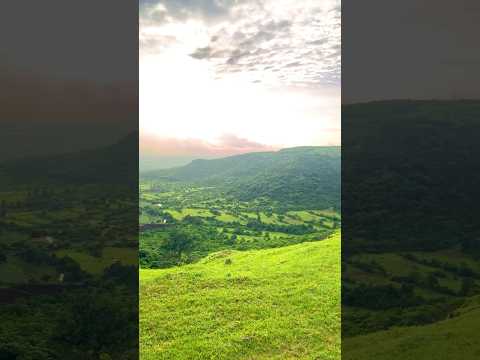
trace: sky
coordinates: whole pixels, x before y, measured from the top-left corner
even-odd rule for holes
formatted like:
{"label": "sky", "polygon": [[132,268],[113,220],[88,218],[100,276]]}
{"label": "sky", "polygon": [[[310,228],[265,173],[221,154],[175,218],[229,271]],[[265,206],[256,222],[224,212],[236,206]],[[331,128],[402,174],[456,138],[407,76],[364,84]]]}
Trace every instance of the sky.
{"label": "sky", "polygon": [[108,145],[138,129],[138,6],[136,2],[119,2],[115,0],[66,2],[62,0],[43,1],[17,1],[0,3],[0,106],[0,161],[30,156],[57,154]]}
{"label": "sky", "polygon": [[342,102],[349,103],[394,99],[480,99],[480,46],[478,46],[478,35],[480,31],[480,2],[476,0],[460,0],[454,1],[440,0],[411,0],[395,1],[373,0],[342,0]]}
{"label": "sky", "polygon": [[340,2],[336,0],[142,0],[140,4],[139,85],[141,153],[169,156],[201,155],[206,156],[218,156],[255,151],[263,151],[295,146],[340,145]]}

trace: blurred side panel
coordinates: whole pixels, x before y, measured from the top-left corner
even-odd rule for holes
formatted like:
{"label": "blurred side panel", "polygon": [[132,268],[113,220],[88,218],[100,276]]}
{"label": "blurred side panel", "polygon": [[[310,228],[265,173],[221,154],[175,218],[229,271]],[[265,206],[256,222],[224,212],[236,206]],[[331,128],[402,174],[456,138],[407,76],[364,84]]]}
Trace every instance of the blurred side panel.
{"label": "blurred side panel", "polygon": [[0,174],[0,359],[138,359],[138,66],[138,6],[137,2],[100,1],[33,1],[5,2],[0,5]]}
{"label": "blurred side panel", "polygon": [[478,135],[480,131],[480,71],[478,65],[480,50],[476,43],[476,35],[479,31],[480,6],[476,1],[463,0],[458,2],[416,1],[388,2],[343,0],[342,69],[342,212],[343,218],[342,271],[342,358],[347,359],[476,359],[480,350],[477,339],[480,321],[480,227],[478,220],[480,212],[480,172]]}

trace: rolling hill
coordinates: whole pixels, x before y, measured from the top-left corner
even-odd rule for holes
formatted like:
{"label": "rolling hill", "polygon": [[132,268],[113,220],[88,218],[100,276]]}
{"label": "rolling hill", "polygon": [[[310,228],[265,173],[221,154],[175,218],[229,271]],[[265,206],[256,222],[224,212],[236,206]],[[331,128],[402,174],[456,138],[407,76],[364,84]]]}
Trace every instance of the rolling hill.
{"label": "rolling hill", "polygon": [[48,184],[53,184],[57,183],[70,185],[95,183],[96,184],[110,184],[129,185],[138,183],[138,133],[134,132],[113,144],[96,149],[49,156],[32,157],[0,163],[0,182],[5,186],[13,185],[17,186],[22,184],[39,186],[43,183]]}
{"label": "rolling hill", "polygon": [[227,193],[243,201],[247,201],[261,197],[265,197],[283,204],[300,205],[304,208],[340,208],[340,188],[341,156],[340,147],[298,147],[281,150],[277,152],[264,152],[243,154],[220,159],[204,160],[195,160],[185,166],[171,169],[148,172],[143,175],[143,179],[159,179],[219,187]]}
{"label": "rolling hill", "polygon": [[211,254],[196,264],[159,270],[140,270],[140,343],[142,359],[266,359],[338,359],[340,355],[340,234],[338,233],[324,241],[304,243],[275,249],[244,251],[224,251]]}
{"label": "rolling hill", "polygon": [[342,195],[345,200],[341,206],[344,219],[344,235],[347,239],[344,249],[347,253],[367,251],[416,250],[432,250],[445,248],[463,243],[473,252],[476,246],[470,241],[480,237],[480,227],[477,219],[480,212],[480,170],[478,136],[480,129],[480,101],[402,101],[398,100],[347,105],[342,108],[342,125],[345,130],[342,139]]}
{"label": "rolling hill", "polygon": [[342,140],[342,198],[343,235],[342,254],[342,357],[346,359],[478,359],[480,354],[474,329],[480,315],[478,311],[480,242],[479,212],[480,178],[478,135],[480,128],[480,100],[438,101],[398,100],[345,105],[342,110],[342,125],[344,130]]}
{"label": "rolling hill", "polygon": [[427,326],[401,327],[346,339],[342,341],[342,358],[349,360],[385,359],[392,360],[417,359],[435,359],[439,360],[462,359],[478,359],[480,355],[480,345],[478,341],[478,325],[480,321],[480,297],[476,296],[471,298],[448,319]]}

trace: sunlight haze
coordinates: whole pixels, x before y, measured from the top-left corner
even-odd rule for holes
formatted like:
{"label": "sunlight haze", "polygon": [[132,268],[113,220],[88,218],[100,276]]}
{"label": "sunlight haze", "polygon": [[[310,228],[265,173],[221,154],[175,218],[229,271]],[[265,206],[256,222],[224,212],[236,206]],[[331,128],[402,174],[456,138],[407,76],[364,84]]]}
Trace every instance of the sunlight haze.
{"label": "sunlight haze", "polygon": [[[140,130],[142,139],[149,138],[148,152],[190,153],[184,149],[168,148],[167,143],[172,145],[181,142],[198,144],[196,152],[215,153],[219,148],[224,154],[307,145],[340,145],[340,36],[339,1],[259,1],[227,1],[194,5],[178,1],[141,3],[140,26]],[[148,151],[142,143],[142,151]]]}

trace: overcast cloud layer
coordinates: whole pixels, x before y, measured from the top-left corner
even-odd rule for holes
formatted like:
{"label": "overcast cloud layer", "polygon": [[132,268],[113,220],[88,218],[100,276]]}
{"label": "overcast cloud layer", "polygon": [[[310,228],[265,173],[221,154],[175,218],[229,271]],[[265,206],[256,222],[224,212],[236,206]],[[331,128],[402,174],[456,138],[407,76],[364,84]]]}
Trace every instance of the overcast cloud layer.
{"label": "overcast cloud layer", "polygon": [[259,146],[259,150],[285,146],[338,144],[340,137],[340,2],[336,0],[203,0],[163,1],[145,0],[140,2],[140,127],[142,132],[160,138],[176,138],[223,147],[227,137],[243,139]]}
{"label": "overcast cloud layer", "polygon": [[[315,87],[332,84],[339,85],[340,79],[340,5],[338,1],[281,0],[239,1],[223,0],[225,1],[181,1],[143,2],[141,9],[141,31],[140,36],[141,52],[159,53],[181,46],[192,47],[190,56],[196,59],[213,62],[218,78],[241,72],[248,73],[252,80],[276,84],[281,83]],[[175,25],[180,22],[189,23],[196,27],[196,39],[186,39]]]}
{"label": "overcast cloud layer", "polygon": [[480,46],[478,46],[478,35],[480,31],[480,2],[475,0],[440,1],[436,0],[412,0],[394,1],[372,0],[344,0],[342,12],[343,22],[342,28],[343,68],[342,72],[343,92],[343,102],[350,103],[391,99],[439,99],[480,98]]}

